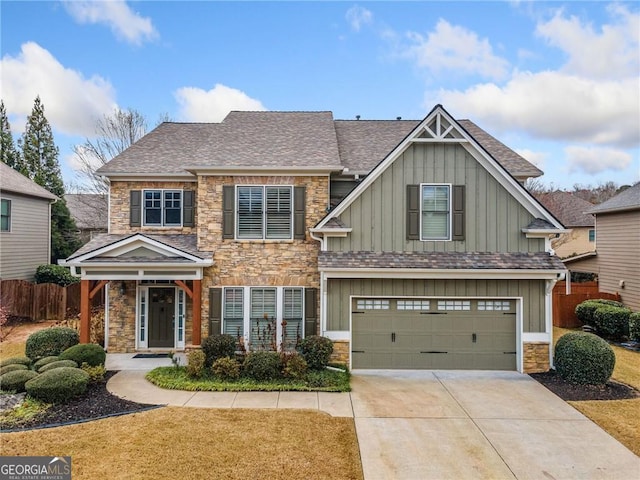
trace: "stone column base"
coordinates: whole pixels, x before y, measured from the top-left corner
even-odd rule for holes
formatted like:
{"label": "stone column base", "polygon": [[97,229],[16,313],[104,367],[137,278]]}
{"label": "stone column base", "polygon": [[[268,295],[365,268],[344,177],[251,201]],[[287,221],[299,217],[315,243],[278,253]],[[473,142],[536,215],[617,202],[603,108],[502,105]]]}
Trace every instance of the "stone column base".
{"label": "stone column base", "polygon": [[347,364],[348,366],[349,358],[349,351],[350,345],[349,341],[345,340],[333,340],[334,345],[334,349],[330,359],[331,362]]}
{"label": "stone column base", "polygon": [[526,342],[523,347],[523,373],[536,373],[545,372],[550,370],[549,343],[543,342]]}

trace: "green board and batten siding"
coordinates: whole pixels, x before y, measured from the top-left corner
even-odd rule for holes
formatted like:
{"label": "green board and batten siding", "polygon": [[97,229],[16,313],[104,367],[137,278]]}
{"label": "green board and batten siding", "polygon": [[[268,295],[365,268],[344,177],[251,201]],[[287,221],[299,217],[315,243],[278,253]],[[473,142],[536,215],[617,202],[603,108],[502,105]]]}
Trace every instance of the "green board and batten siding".
{"label": "green board and batten siding", "polygon": [[[544,239],[528,239],[520,231],[535,218],[461,146],[456,144],[413,144],[338,217],[353,231],[345,238],[329,238],[328,251],[446,251],[469,252],[534,252],[545,251]],[[421,183],[444,183],[466,186],[466,233],[464,241],[449,241],[427,242],[406,240],[406,185]]]}

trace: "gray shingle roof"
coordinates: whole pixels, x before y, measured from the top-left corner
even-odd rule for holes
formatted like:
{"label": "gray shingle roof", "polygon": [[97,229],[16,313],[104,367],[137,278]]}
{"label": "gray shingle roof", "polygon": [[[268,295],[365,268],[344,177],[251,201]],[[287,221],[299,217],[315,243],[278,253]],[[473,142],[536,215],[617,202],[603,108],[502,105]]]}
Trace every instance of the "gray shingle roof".
{"label": "gray shingle roof", "polygon": [[536,199],[548,210],[567,227],[594,227],[594,217],[586,212],[592,208],[593,204],[576,196],[569,192],[559,191],[535,194]]}
{"label": "gray shingle roof", "polygon": [[[319,168],[339,171],[346,166],[352,173],[367,174],[419,124],[420,120],[333,120],[332,112],[245,112],[233,111],[220,123],[163,123],[97,171],[102,174],[146,174],[189,175],[184,167],[293,168]],[[543,173],[512,150],[468,120],[460,120],[461,126],[481,144],[485,150],[515,176],[538,176]]]}
{"label": "gray shingle roof", "polygon": [[143,236],[202,259],[211,258],[211,253],[197,250],[197,236],[194,234],[146,234],[133,233],[135,234],[107,234],[97,235],[68,258],[67,260],[71,260],[134,236],[139,235]]}
{"label": "gray shingle roof", "polygon": [[370,269],[385,268],[419,269],[503,269],[526,270],[565,270],[563,263],[556,257],[544,252],[532,253],[483,253],[447,252],[336,252],[322,251],[319,255],[318,262],[320,270],[335,268],[339,269],[350,268],[365,268]]}
{"label": "gray shingle roof", "polygon": [[58,198],[47,190],[4,163],[0,162],[0,191],[12,192],[16,193],[50,200],[54,200]]}
{"label": "gray shingle roof", "polygon": [[106,230],[108,227],[108,200],[107,195],[89,194],[65,194],[64,198],[71,215],[79,229],[102,229]]}
{"label": "gray shingle roof", "polygon": [[592,213],[596,214],[619,211],[640,209],[640,182],[606,201],[590,209],[588,213]]}

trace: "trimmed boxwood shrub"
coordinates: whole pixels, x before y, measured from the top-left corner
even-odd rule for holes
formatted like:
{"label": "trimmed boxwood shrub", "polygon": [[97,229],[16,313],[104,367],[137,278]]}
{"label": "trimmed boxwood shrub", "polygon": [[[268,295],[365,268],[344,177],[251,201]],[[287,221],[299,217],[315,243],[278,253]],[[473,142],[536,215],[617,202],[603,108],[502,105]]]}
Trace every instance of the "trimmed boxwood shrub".
{"label": "trimmed boxwood shrub", "polygon": [[624,307],[623,303],[612,300],[600,299],[590,299],[582,302],[576,306],[575,311],[576,317],[585,325],[596,327],[594,316],[595,310],[604,305],[619,307]]}
{"label": "trimmed boxwood shrub", "polygon": [[629,336],[632,341],[640,342],[640,312],[635,312],[630,315],[629,320]]}
{"label": "trimmed boxwood shrub", "polygon": [[555,346],[554,361],[557,373],[564,379],[572,383],[581,384],[601,385],[606,383],[611,376],[615,365],[615,354],[613,350],[605,340],[593,334],[584,332],[571,332],[561,336]]}
{"label": "trimmed boxwood shrub", "polygon": [[60,355],[62,352],[70,347],[79,343],[79,335],[77,331],[73,329],[65,327],[54,327],[41,330],[30,335],[27,340],[25,350],[26,356],[33,360],[36,360],[44,357]]}
{"label": "trimmed boxwood shrub", "polygon": [[212,367],[212,372],[217,376],[225,380],[230,380],[237,379],[240,375],[240,366],[239,362],[232,358],[228,357],[223,357],[214,361]]}
{"label": "trimmed boxwood shrub", "polygon": [[187,353],[187,364],[186,368],[187,374],[191,377],[197,378],[202,376],[205,371],[205,365],[206,357],[203,351],[199,350],[195,350]]}
{"label": "trimmed boxwood shrub", "polygon": [[205,354],[206,360],[206,368],[211,367],[212,365],[217,359],[227,357],[233,357],[235,353],[237,342],[234,336],[226,334],[222,334],[220,335],[211,335],[203,340],[201,346],[202,350]]}
{"label": "trimmed boxwood shrub", "polygon": [[629,334],[629,318],[632,312],[628,309],[609,305],[602,305],[594,311],[593,317],[598,333],[606,336],[619,337]]}
{"label": "trimmed boxwood shrub", "polygon": [[27,366],[23,364],[10,364],[2,367],[0,367],[0,376],[7,372],[19,370],[29,370],[28,366]]}
{"label": "trimmed boxwood shrub", "polygon": [[258,380],[270,380],[279,378],[281,375],[281,360],[278,352],[258,351],[254,352],[250,352],[246,357],[243,364],[245,376]]}
{"label": "trimmed boxwood shrub", "polygon": [[312,369],[319,370],[324,368],[329,364],[330,357],[333,352],[333,343],[330,338],[319,336],[308,336],[301,341],[300,346],[300,350],[309,368]]}
{"label": "trimmed boxwood shrub", "polygon": [[89,381],[89,375],[79,368],[63,367],[49,370],[26,382],[25,387],[27,394],[39,400],[49,403],[62,403],[76,396],[85,392]]}
{"label": "trimmed boxwood shrub", "polygon": [[60,360],[60,356],[48,356],[42,358],[34,363],[33,366],[34,370],[39,371],[40,368],[47,364]]}
{"label": "trimmed boxwood shrub", "polygon": [[38,371],[39,373],[43,373],[50,370],[60,368],[78,368],[78,364],[72,360],[59,360],[54,362],[49,363],[41,367]]}
{"label": "trimmed boxwood shrub", "polygon": [[23,357],[13,357],[0,361],[0,367],[2,367],[13,364],[22,364],[28,366],[32,365],[31,364],[31,359],[25,356]]}
{"label": "trimmed boxwood shrub", "polygon": [[103,347],[97,344],[77,344],[67,349],[60,354],[59,358],[62,360],[72,360],[79,365],[86,363],[90,366],[95,366],[104,365],[106,360],[106,353],[103,348]]}
{"label": "trimmed boxwood shrub", "polygon": [[45,264],[37,267],[35,278],[35,283],[53,283],[62,286],[67,286],[71,284],[79,282],[81,278],[73,276],[68,268],[59,265],[51,264]]}
{"label": "trimmed boxwood shrub", "polygon": [[6,391],[21,392],[25,392],[25,383],[40,375],[34,371],[30,370],[15,370],[6,373],[0,376],[0,390]]}

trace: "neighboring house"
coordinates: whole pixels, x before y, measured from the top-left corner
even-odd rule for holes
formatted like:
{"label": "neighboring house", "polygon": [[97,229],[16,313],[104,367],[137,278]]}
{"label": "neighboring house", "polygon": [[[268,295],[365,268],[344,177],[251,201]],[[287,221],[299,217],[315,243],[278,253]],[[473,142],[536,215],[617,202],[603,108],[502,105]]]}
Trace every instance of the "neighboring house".
{"label": "neighboring house", "polygon": [[640,183],[625,190],[614,197],[590,209],[588,213],[595,215],[596,231],[596,254],[588,254],[566,261],[567,268],[572,271],[590,272],[598,274],[600,292],[619,293],[622,299],[623,303],[635,311],[640,311]]}
{"label": "neighboring house", "polygon": [[4,280],[12,279],[33,280],[37,267],[41,265],[50,263],[51,253],[51,205],[58,198],[45,189],[5,164],[0,162],[0,201],[1,205],[0,222],[0,278]]}
{"label": "neighboring house", "polygon": [[569,231],[551,240],[551,245],[558,257],[562,259],[579,255],[589,252],[595,251],[595,221],[593,216],[587,213],[594,205],[589,202],[578,197],[569,192],[559,191],[535,194],[538,201],[561,222]]}
{"label": "neighboring house", "polygon": [[421,121],[334,120],[331,112],[231,112],[221,124],[162,124],[97,171],[111,181],[109,234],[95,238],[64,261],[82,278],[81,338],[88,341],[89,298],[108,284],[106,335],[109,352],[129,352],[153,349],[188,349],[199,345],[203,336],[228,332],[248,349],[269,349],[273,341],[291,347],[303,336],[319,334],[333,339],[337,356],[354,368],[428,368],[542,370],[549,368],[552,336],[551,290],[566,272],[561,261],[550,253],[550,237],[567,230],[523,188],[522,182],[543,172],[468,120],[455,121],[439,104]]}
{"label": "neighboring house", "polygon": [[107,233],[108,227],[108,196],[97,194],[65,194],[64,198],[69,211],[77,226],[82,243],[86,243],[94,237],[99,234]]}

